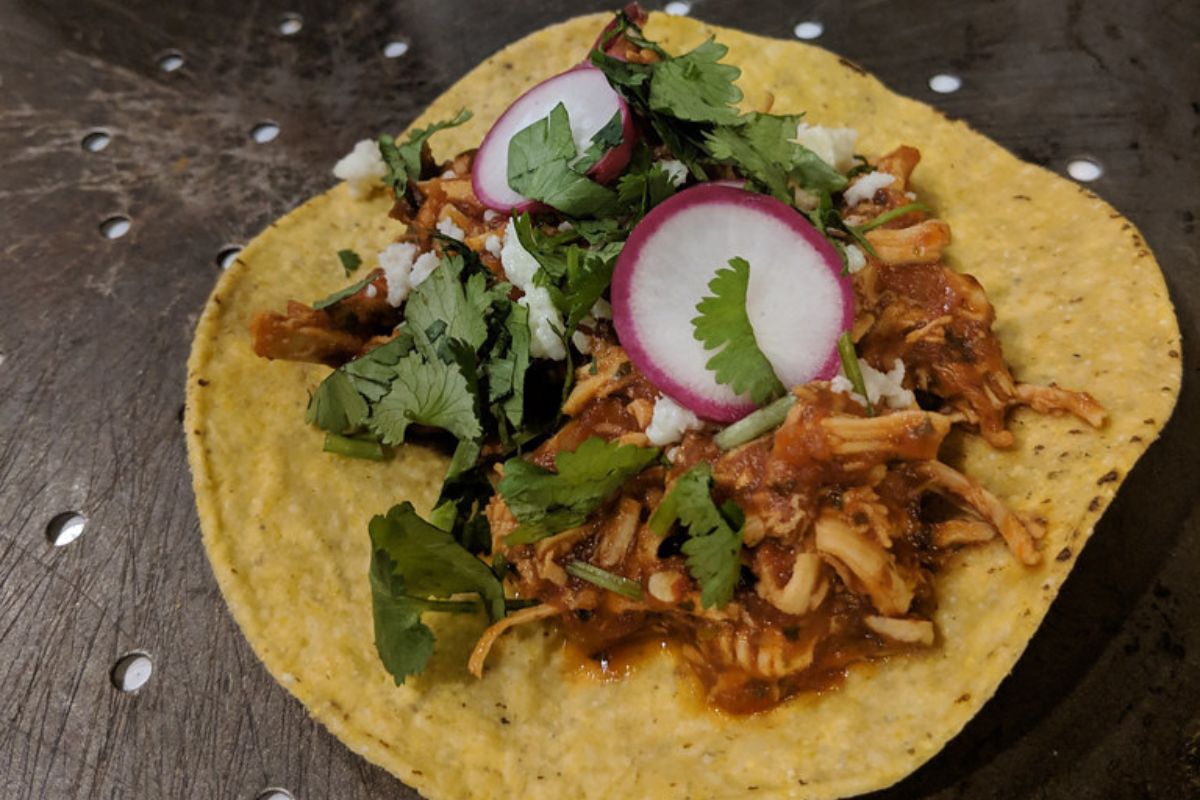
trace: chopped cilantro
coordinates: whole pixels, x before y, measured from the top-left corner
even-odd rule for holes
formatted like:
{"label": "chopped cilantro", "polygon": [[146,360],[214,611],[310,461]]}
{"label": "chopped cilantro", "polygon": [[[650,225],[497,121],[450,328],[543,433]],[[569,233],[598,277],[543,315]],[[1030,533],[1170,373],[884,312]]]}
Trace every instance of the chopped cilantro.
{"label": "chopped cilantro", "polygon": [[414,336],[418,347],[428,353],[433,341],[443,336],[449,339],[459,339],[477,349],[488,337],[487,312],[495,296],[487,288],[487,279],[482,273],[474,272],[464,276],[464,261],[460,255],[443,258],[441,265],[413,291],[405,306],[406,321]]}
{"label": "chopped cilantro", "polygon": [[357,429],[365,422],[369,412],[369,407],[355,386],[353,381],[341,370],[335,370],[319,385],[315,393],[310,397],[305,418],[307,423],[312,424],[330,433],[341,434]]}
{"label": "chopped cilantro", "polygon": [[401,327],[392,341],[373,349],[364,355],[347,363],[340,368],[351,380],[356,390],[370,402],[374,403],[387,394],[395,374],[395,365],[406,355],[414,349],[413,337],[406,327]]}
{"label": "chopped cilantro", "polygon": [[621,144],[623,138],[624,128],[623,119],[619,110],[592,138],[587,149],[571,165],[573,169],[581,174],[585,174],[602,159],[607,151]]}
{"label": "chopped cilantro", "polygon": [[370,571],[376,648],[383,663],[399,686],[408,676],[422,671],[433,651],[434,634],[421,620],[422,613],[427,611],[472,612],[480,609],[476,602],[437,600],[464,593],[478,594],[490,619],[494,621],[505,616],[505,601],[502,586],[488,566],[461,547],[451,535],[420,518],[410,503],[406,502],[372,519],[368,526],[373,550]]}
{"label": "chopped cilantro", "polygon": [[559,452],[555,459],[556,473],[519,458],[509,459],[504,466],[504,475],[497,488],[521,525],[505,539],[511,545],[532,542],[557,532],[582,524],[590,513],[619,489],[624,482],[650,465],[658,457],[659,449],[606,442],[597,436],[583,441],[575,451]]}
{"label": "chopped cilantro", "polygon": [[571,133],[569,117],[565,105],[558,103],[547,117],[536,121],[514,135],[508,145],[508,183],[512,189],[525,197],[542,202],[570,216],[603,216],[617,210],[616,196],[612,191],[586,177],[571,166],[577,154]]}
{"label": "chopped cilantro", "polygon": [[312,303],[312,308],[316,310],[320,310],[333,305],[359,292],[374,280],[375,276],[373,274],[369,274],[362,279],[326,297]]}
{"label": "chopped cilantro", "polygon": [[414,129],[403,144],[397,144],[393,136],[387,134],[381,135],[378,140],[379,150],[387,168],[383,181],[386,185],[392,188],[398,198],[406,192],[408,182],[420,179],[421,173],[422,152],[428,145],[428,141],[433,134],[441,130],[458,126],[471,119],[472,113],[464,108],[453,119],[436,122],[423,129]]}
{"label": "chopped cilantro", "polygon": [[530,342],[529,315],[527,307],[512,302],[505,323],[505,336],[500,338],[485,368],[488,379],[489,401],[498,404],[509,423],[518,429],[524,422],[524,392],[525,376],[530,363]]}
{"label": "chopped cilantro", "polygon": [[399,361],[395,367],[395,376],[389,392],[374,406],[369,425],[385,444],[393,445],[403,443],[408,426],[413,423],[444,429],[462,440],[473,440],[482,434],[481,424],[476,412],[476,404],[466,378],[457,364],[447,364],[439,358],[426,359],[418,353],[412,353]]}
{"label": "chopped cilantro", "polygon": [[750,113],[736,126],[717,127],[705,135],[705,148],[715,160],[737,165],[745,175],[763,186],[777,199],[790,204],[794,202],[793,185],[819,194],[839,191],[846,186],[847,180],[812,151],[793,141],[802,115],[776,115]]}
{"label": "chopped cilantro", "polygon": [[640,171],[629,171],[619,179],[617,185],[618,198],[622,205],[629,209],[639,218],[644,215],[652,208],[674,194],[676,189],[669,173],[657,162]]}
{"label": "chopped cilantro", "polygon": [[748,394],[755,404],[761,405],[784,392],[784,388],[767,360],[758,347],[746,308],[746,300],[750,266],[744,259],[735,257],[729,261],[731,269],[720,269],[708,286],[714,296],[706,297],[695,306],[700,315],[692,320],[695,338],[703,343],[705,350],[719,350],[706,364],[718,382],[727,385],[738,395]]}
{"label": "chopped cilantro", "polygon": [[721,607],[731,599],[740,575],[742,538],[740,509],[730,502],[720,510],[711,498],[712,473],[709,464],[702,462],[685,473],[675,482],[651,517],[648,526],[660,536],[664,536],[678,520],[688,529],[689,537],[682,547],[689,571],[701,586],[701,601],[704,608]]}
{"label": "chopped cilantro", "polygon": [[742,98],[742,93],[733,82],[742,74],[739,68],[718,62],[728,51],[727,47],[710,38],[705,42],[686,54],[666,59],[653,65],[653,73],[650,83],[649,106],[652,110],[668,113],[679,119],[697,122],[732,124],[738,121],[739,113],[735,106]]}
{"label": "chopped cilantro", "polygon": [[362,263],[362,259],[355,251],[348,249],[343,249],[336,252],[346,275],[348,277],[360,267]]}

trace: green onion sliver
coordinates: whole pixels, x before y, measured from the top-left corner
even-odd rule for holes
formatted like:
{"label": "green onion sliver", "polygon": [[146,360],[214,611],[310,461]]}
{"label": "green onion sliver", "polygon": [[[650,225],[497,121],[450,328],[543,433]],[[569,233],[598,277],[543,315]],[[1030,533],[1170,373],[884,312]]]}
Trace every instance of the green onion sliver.
{"label": "green onion sliver", "polygon": [[837,341],[837,349],[841,360],[843,372],[852,385],[856,393],[863,397],[866,403],[867,412],[869,416],[874,416],[875,412],[866,389],[864,381],[853,343],[848,332],[844,332]]}
{"label": "green onion sliver", "polygon": [[918,202],[914,202],[890,210],[881,214],[870,221],[855,228],[861,233],[874,229],[892,220],[911,212],[920,211],[930,213],[931,209],[925,204]]}
{"label": "green onion sliver", "polygon": [[714,442],[723,450],[728,450],[745,443],[781,425],[785,419],[789,410],[794,406],[797,400],[794,395],[789,394],[755,411],[718,433],[714,438]]}
{"label": "green onion sliver", "polygon": [[641,600],[643,596],[642,588],[639,583],[624,577],[616,575],[586,562],[576,560],[567,565],[566,569],[567,573],[597,586],[633,600]]}
{"label": "green onion sliver", "polygon": [[379,461],[385,460],[385,454],[382,446],[379,442],[365,439],[356,439],[331,433],[327,433],[325,438],[323,451],[343,456]]}

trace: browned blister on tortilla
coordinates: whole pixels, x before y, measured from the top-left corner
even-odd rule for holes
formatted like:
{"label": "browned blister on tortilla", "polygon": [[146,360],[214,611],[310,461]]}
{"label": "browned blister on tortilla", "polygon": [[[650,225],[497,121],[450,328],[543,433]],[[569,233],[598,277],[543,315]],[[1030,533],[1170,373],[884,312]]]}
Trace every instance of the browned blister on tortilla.
{"label": "browned blister on tortilla", "polygon": [[[246,637],[272,674],[348,746],[430,797],[741,797],[752,786],[757,797],[829,798],[891,785],[937,753],[986,702],[1020,656],[1119,485],[1170,416],[1180,386],[1179,331],[1161,271],[1135,228],[1090,192],[1013,156],[978,133],[920,103],[895,95],[874,79],[822,49],[703,25],[691,19],[653,15],[645,32],[676,53],[714,34],[731,49],[727,61],[741,66],[745,108],[807,113],[810,123],[858,129],[859,151],[879,155],[904,142],[919,148],[923,159],[913,188],[955,231],[946,261],[980,280],[996,308],[996,330],[1017,381],[1085,388],[1108,410],[1108,421],[1096,431],[1074,419],[1019,409],[1008,419],[1016,444],[1000,451],[967,434],[952,465],[982,482],[1016,512],[1045,526],[1040,564],[1018,564],[999,540],[958,552],[937,575],[936,647],[897,659],[854,665],[840,690],[798,697],[769,712],[738,718],[716,714],[695,699],[690,674],[666,653],[644,661],[623,681],[599,682],[567,672],[561,640],[547,626],[522,625],[499,642],[482,681],[468,675],[464,657],[485,625],[484,619],[429,616],[438,647],[426,673],[397,688],[375,654],[367,571],[370,555],[366,526],[371,516],[406,498],[426,512],[438,491],[444,459],[430,450],[411,445],[383,464],[321,453],[321,433],[302,424],[305,400],[327,370],[318,366],[261,361],[245,335],[253,311],[330,293],[346,281],[331,252],[342,246],[374,254],[402,233],[384,193],[355,201],[342,185],[291,212],[251,243],[216,287],[198,327],[188,373],[187,439],[205,545],[223,594]],[[475,146],[509,101],[531,85],[578,62],[607,18],[596,14],[534,33],[490,58],[443,94],[415,126],[470,108],[476,117],[434,141],[439,158]]]}

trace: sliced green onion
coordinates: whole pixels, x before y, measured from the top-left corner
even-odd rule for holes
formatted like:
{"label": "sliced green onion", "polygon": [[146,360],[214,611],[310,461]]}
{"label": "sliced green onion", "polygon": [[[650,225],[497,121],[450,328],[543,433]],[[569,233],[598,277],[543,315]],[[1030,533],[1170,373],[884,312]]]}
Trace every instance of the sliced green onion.
{"label": "sliced green onion", "polygon": [[794,395],[788,394],[783,397],[755,411],[724,429],[714,437],[714,441],[722,450],[729,450],[753,439],[781,425],[786,417],[788,412],[797,401]]}
{"label": "sliced green onion", "polygon": [[385,460],[385,454],[382,446],[378,441],[352,438],[331,433],[327,433],[325,438],[323,451],[347,457],[358,458],[379,461]]}
{"label": "sliced green onion", "polygon": [[863,397],[866,402],[868,416],[874,416],[875,412],[867,392],[859,363],[853,343],[848,332],[844,332],[837,341],[837,348],[841,360],[843,372],[852,385],[856,393]]}
{"label": "sliced green onion", "polygon": [[635,581],[609,572],[586,562],[576,560],[567,565],[566,573],[630,599],[640,600],[644,597],[641,585]]}
{"label": "sliced green onion", "polygon": [[914,211],[931,212],[931,209],[925,204],[918,202],[914,202],[890,210],[881,214],[870,221],[860,226],[856,226],[857,231],[864,233],[878,227],[906,214]]}

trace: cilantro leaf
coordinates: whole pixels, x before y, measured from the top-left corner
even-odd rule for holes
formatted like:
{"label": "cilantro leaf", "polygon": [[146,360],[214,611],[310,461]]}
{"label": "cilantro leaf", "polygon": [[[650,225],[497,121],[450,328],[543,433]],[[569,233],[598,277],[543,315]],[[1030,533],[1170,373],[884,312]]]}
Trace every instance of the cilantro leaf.
{"label": "cilantro leaf", "polygon": [[464,260],[456,254],[445,259],[411,294],[405,306],[406,321],[418,346],[427,356],[431,356],[433,342],[443,336],[453,339],[459,339],[476,349],[484,343],[488,335],[486,315],[494,297],[488,291],[486,276],[474,271],[463,281]]}
{"label": "cilantro leaf", "polygon": [[369,424],[383,443],[391,445],[403,443],[408,426],[414,423],[447,430],[461,440],[474,440],[483,433],[476,411],[476,403],[465,376],[457,364],[447,364],[439,358],[425,359],[418,353],[411,353],[395,365],[395,376],[389,392],[374,407]]}
{"label": "cilantro leaf", "polygon": [[365,421],[370,411],[367,403],[356,389],[352,380],[342,370],[335,370],[321,383],[310,398],[306,412],[305,421],[331,433],[340,434],[359,428]]}
{"label": "cilantro leaf", "polygon": [[504,466],[504,476],[499,483],[498,490],[521,525],[506,537],[509,545],[532,542],[557,532],[582,524],[590,513],[613,494],[630,478],[643,470],[657,459],[660,450],[607,442],[598,437],[590,437],[573,452],[559,452],[555,459],[556,473],[519,458],[509,459]]}
{"label": "cilantro leaf", "polygon": [[642,172],[628,172],[619,179],[617,185],[618,198],[622,205],[634,212],[640,218],[652,208],[675,193],[676,188],[669,173],[659,163],[654,163]]}
{"label": "cilantro leaf", "polygon": [[764,186],[774,197],[790,204],[794,202],[792,183],[819,194],[843,190],[847,184],[847,179],[810,150],[793,140],[802,115],[769,115],[755,112],[747,115],[735,126],[716,127],[705,134],[705,148],[715,160],[737,165],[742,172]]}
{"label": "cilantro leaf", "polygon": [[528,308],[511,302],[505,324],[506,337],[497,343],[497,348],[484,368],[488,378],[489,401],[500,404],[501,409],[508,421],[515,427],[521,427],[524,416],[524,392],[525,376],[530,363],[530,333]]}
{"label": "cilantro leaf", "polygon": [[369,274],[362,279],[326,297],[312,303],[312,309],[319,310],[326,308],[347,298],[363,289],[377,277],[373,274]]}
{"label": "cilantro leaf", "polygon": [[692,536],[682,546],[682,551],[686,557],[689,571],[701,585],[701,603],[704,608],[721,607],[730,602],[740,575],[740,553],[742,545],[742,533],[725,525],[706,536]]}
{"label": "cilantro leaf", "polygon": [[343,365],[338,371],[345,373],[359,393],[370,403],[376,402],[389,391],[391,382],[395,376],[395,365],[414,349],[413,337],[406,327],[401,327],[394,339]]}
{"label": "cilantro leaf", "polygon": [[361,257],[354,251],[350,249],[343,249],[336,252],[343,267],[346,276],[348,277],[360,267],[362,263]]}
{"label": "cilantro leaf", "polygon": [[421,620],[421,613],[428,611],[470,612],[479,609],[475,602],[428,600],[464,593],[477,593],[493,622],[505,615],[505,600],[501,584],[487,566],[460,546],[451,535],[421,519],[407,502],[371,519],[369,530],[372,546],[370,573],[376,650],[398,686],[409,676],[423,670],[433,652],[434,634]]}
{"label": "cilantro leaf", "polygon": [[727,385],[738,395],[748,394],[755,404],[761,405],[784,392],[784,388],[767,359],[759,350],[746,308],[746,301],[750,266],[744,259],[735,257],[729,261],[731,269],[719,269],[708,287],[714,296],[706,297],[695,306],[700,315],[692,320],[695,338],[703,344],[705,350],[720,350],[705,364],[718,382]]}
{"label": "cilantro leaf", "polygon": [[623,137],[624,125],[620,110],[591,138],[588,149],[570,166],[577,172],[584,174],[599,162],[607,151],[621,144]]}
{"label": "cilantro leaf", "polygon": [[578,235],[573,230],[564,231],[548,236],[534,226],[530,215],[526,211],[513,216],[513,225],[521,245],[537,261],[548,277],[554,281],[561,279],[566,271],[566,259],[563,247],[567,243],[577,239]]}
{"label": "cilantro leaf", "polygon": [[542,202],[570,216],[602,216],[617,211],[616,196],[612,191],[589,179],[570,166],[577,153],[571,133],[569,117],[565,105],[559,102],[546,117],[536,121],[514,135],[508,145],[508,185],[524,197]]}
{"label": "cilantro leaf", "polygon": [[453,119],[436,122],[423,129],[414,129],[403,144],[397,144],[393,136],[387,134],[381,135],[378,140],[379,149],[387,169],[383,182],[393,189],[398,198],[405,193],[409,181],[419,180],[421,173],[422,152],[431,136],[441,130],[458,126],[472,118],[472,113],[464,108]]}
{"label": "cilantro leaf", "polygon": [[310,398],[305,417],[306,422],[334,434],[341,434],[363,427],[369,415],[369,404],[376,402],[388,392],[394,375],[394,365],[405,355],[413,350],[412,337],[402,328],[396,338],[331,372],[322,382]]}
{"label": "cilantro leaf", "polygon": [[654,65],[649,94],[649,106],[652,110],[669,113],[678,119],[723,124],[736,123],[740,112],[733,106],[744,97],[741,91],[733,82],[742,74],[738,67],[717,63],[728,52],[728,48],[711,38],[686,54],[662,61]]}
{"label": "cilantro leaf", "polygon": [[[689,571],[701,586],[701,601],[704,608],[724,606],[731,599],[740,575],[740,553],[742,544],[741,519],[735,519],[736,525],[731,525],[727,515],[717,508],[711,497],[712,472],[709,464],[701,462],[677,479],[649,520],[649,527],[661,537],[678,521],[688,528],[689,538],[682,546]],[[730,511],[740,517],[740,511],[730,503]]]}

